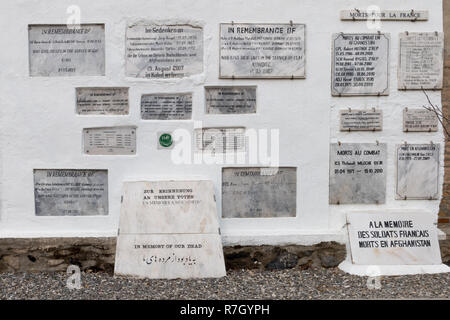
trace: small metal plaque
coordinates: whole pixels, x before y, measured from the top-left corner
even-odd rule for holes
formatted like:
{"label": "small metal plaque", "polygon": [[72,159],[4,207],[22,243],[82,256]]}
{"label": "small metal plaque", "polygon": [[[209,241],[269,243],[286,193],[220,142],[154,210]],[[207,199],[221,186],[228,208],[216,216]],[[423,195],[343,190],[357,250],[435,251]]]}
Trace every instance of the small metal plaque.
{"label": "small metal plaque", "polygon": [[256,113],[256,86],[227,86],[225,87],[205,87],[205,95],[206,113],[211,114],[237,114]]}
{"label": "small metal plaque", "polygon": [[129,127],[111,127],[89,128],[83,129],[83,134],[84,150],[85,154],[92,155],[132,155],[136,154],[136,127],[131,126]]}
{"label": "small metal plaque", "polygon": [[437,115],[433,112],[429,110],[423,109],[415,109],[405,108],[403,112],[403,131],[408,132],[434,132],[438,131],[438,120]]}
{"label": "small metal plaque", "polygon": [[127,115],[129,112],[128,87],[87,87],[81,88],[81,87],[76,89],[76,103],[77,113],[81,115]]}
{"label": "small metal plaque", "polygon": [[195,140],[197,150],[208,153],[222,153],[245,152],[246,148],[246,138],[245,133],[246,129],[243,127],[217,127],[215,128],[205,128],[195,129]]}
{"label": "small metal plaque", "polygon": [[382,111],[377,109],[359,110],[355,110],[352,109],[348,110],[340,110],[340,131],[378,131],[382,130],[383,124]]}
{"label": "small metal plaque", "polygon": [[192,93],[175,93],[173,94],[150,94],[142,95],[141,100],[141,118],[144,120],[189,120],[192,116]]}

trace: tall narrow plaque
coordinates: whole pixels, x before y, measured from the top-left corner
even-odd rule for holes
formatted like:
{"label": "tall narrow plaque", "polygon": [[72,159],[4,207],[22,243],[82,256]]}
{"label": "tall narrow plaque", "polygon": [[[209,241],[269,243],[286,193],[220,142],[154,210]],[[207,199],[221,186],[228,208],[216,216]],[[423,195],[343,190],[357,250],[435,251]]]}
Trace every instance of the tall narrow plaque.
{"label": "tall narrow plaque", "polygon": [[141,119],[148,120],[187,120],[192,118],[192,93],[176,93],[174,94],[146,94],[141,96]]}
{"label": "tall narrow plaque", "polygon": [[81,88],[76,88],[76,105],[77,113],[81,115],[127,115],[129,112],[128,89],[127,87],[89,87]]}
{"label": "tall narrow plaque", "polygon": [[389,62],[390,40],[390,35],[385,33],[375,34],[350,34],[341,33],[337,34],[333,34],[332,51],[332,76],[331,87],[332,95],[336,96],[367,95],[388,95],[389,91]]}
{"label": "tall narrow plaque", "polygon": [[112,127],[90,128],[83,129],[83,133],[84,153],[91,155],[132,155],[136,154],[136,127],[132,126],[122,126],[120,127]]}
{"label": "tall narrow plaque", "polygon": [[244,86],[228,86],[226,87],[205,87],[205,95],[206,113],[211,114],[237,114],[256,113],[256,87]]}
{"label": "tall narrow plaque", "polygon": [[105,76],[105,28],[103,24],[83,24],[79,26],[59,25],[29,25],[29,60],[30,76]]}
{"label": "tall narrow plaque", "polygon": [[220,78],[305,78],[305,24],[253,24],[235,23],[231,24],[223,23],[220,26]]}

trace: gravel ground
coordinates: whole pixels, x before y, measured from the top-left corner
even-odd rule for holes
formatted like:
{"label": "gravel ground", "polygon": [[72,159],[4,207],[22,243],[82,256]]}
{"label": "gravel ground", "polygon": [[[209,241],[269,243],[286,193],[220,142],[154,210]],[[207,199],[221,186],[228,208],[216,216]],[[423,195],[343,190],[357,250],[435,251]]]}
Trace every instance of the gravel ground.
{"label": "gravel ground", "polygon": [[228,271],[227,277],[220,279],[186,280],[144,280],[125,278],[115,278],[111,275],[106,273],[82,273],[82,288],[78,290],[69,290],[66,286],[67,275],[63,273],[32,273],[0,274],[0,299],[183,299],[271,299],[406,299],[410,298],[441,299],[450,299],[450,274],[385,277],[381,280],[382,289],[367,289],[367,277],[351,276],[337,269],[325,269],[307,270],[292,269],[279,271],[252,271],[248,270]]}

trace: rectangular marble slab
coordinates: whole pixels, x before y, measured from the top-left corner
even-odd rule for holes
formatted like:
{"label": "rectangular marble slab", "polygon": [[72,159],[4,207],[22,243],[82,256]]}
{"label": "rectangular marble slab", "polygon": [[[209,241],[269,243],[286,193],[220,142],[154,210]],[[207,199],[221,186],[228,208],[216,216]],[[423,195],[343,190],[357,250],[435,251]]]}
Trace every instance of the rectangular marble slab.
{"label": "rectangular marble slab", "polygon": [[220,63],[220,78],[305,78],[305,32],[306,26],[301,24],[237,23],[232,24],[223,22],[220,26],[220,51],[219,55]]}
{"label": "rectangular marble slab", "polygon": [[126,76],[138,78],[159,79],[166,79],[181,78],[203,73],[203,27],[186,24],[168,24],[166,25],[154,23],[135,23],[129,25],[126,32]]}
{"label": "rectangular marble slab", "polygon": [[216,204],[213,185],[211,181],[203,180],[198,181],[149,181],[125,182],[123,186],[120,222],[120,234],[156,234],[179,233],[218,233],[218,221]]}
{"label": "rectangular marble slab", "polygon": [[329,204],[385,204],[386,190],[387,146],[385,143],[340,143],[330,143],[329,200]]}
{"label": "rectangular marble slab", "polygon": [[400,42],[399,56],[398,77],[398,89],[442,89],[443,81],[443,65],[444,43],[444,34],[441,32],[426,32],[422,33],[408,32],[404,32],[399,34]]}
{"label": "rectangular marble slab", "polygon": [[83,129],[83,137],[84,153],[90,155],[132,155],[136,154],[136,126],[119,126],[117,127],[109,127],[87,128]]}
{"label": "rectangular marble slab", "polygon": [[386,33],[335,33],[332,38],[332,69],[331,90],[333,96],[374,95],[389,95],[389,63],[390,41],[390,35]]}
{"label": "rectangular marble slab", "polygon": [[340,110],[339,114],[340,116],[340,131],[381,131],[383,127],[383,119],[382,110],[376,109],[358,110],[350,109],[345,110]]}
{"label": "rectangular marble slab", "polygon": [[435,113],[429,110],[423,109],[425,108],[420,109],[416,109],[404,108],[403,113],[403,131],[408,132],[434,132],[438,131],[438,119]]}
{"label": "rectangular marble slab", "polygon": [[442,263],[437,234],[437,229],[435,225],[436,219],[433,215],[425,212],[413,213],[404,212],[396,213],[375,213],[355,212],[347,214],[348,229],[352,260],[353,264],[364,265],[429,265]]}
{"label": "rectangular marble slab", "polygon": [[192,93],[176,93],[170,94],[146,94],[141,96],[141,119],[146,120],[187,120],[192,118]]}
{"label": "rectangular marble slab", "polygon": [[228,168],[222,168],[222,218],[254,218],[277,217],[296,217],[297,184],[297,173],[295,167],[264,168],[256,167],[243,168],[237,167],[232,167]]}
{"label": "rectangular marble slab", "polygon": [[370,20],[393,21],[427,21],[429,14],[428,10],[415,10],[411,9],[407,10],[375,10],[371,11],[365,10],[354,10],[342,10],[340,15],[342,20],[363,21]]}
{"label": "rectangular marble slab", "polygon": [[196,150],[207,153],[218,153],[225,154],[227,153],[246,152],[246,138],[245,134],[246,130],[244,127],[216,127],[214,128],[203,128],[195,129],[194,133],[195,135],[195,140]]}
{"label": "rectangular marble slab", "polygon": [[239,114],[256,113],[256,86],[224,86],[220,87],[205,87],[205,96],[206,114]]}
{"label": "rectangular marble slab", "polygon": [[419,199],[430,200],[439,198],[439,166],[440,144],[403,144],[396,146],[397,166],[396,193],[396,199],[402,199],[406,200]]}
{"label": "rectangular marble slab", "polygon": [[130,235],[120,234],[117,243],[114,275],[134,276],[142,278],[161,279],[170,279],[207,278],[211,277],[216,278],[225,276],[226,274],[221,238],[219,234],[158,234]]}
{"label": "rectangular marble slab", "polygon": [[108,215],[108,170],[74,169],[34,169],[34,176],[35,214],[38,216],[80,216],[103,215]]}
{"label": "rectangular marble slab", "polygon": [[80,87],[76,89],[76,108],[77,114],[84,115],[129,115],[129,110],[128,87]]}
{"label": "rectangular marble slab", "polygon": [[28,25],[29,49],[29,68],[30,76],[105,76],[105,28],[104,24],[82,24],[78,27],[73,27],[66,25]]}

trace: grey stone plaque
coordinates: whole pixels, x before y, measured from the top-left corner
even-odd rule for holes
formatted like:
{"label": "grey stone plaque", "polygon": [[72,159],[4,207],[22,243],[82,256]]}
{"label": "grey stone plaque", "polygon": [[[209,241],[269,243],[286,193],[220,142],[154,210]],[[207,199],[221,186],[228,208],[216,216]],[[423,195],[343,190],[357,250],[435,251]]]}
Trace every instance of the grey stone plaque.
{"label": "grey stone plaque", "polygon": [[443,64],[444,42],[444,36],[442,32],[430,32],[426,33],[400,33],[399,65],[398,70],[398,89],[442,89],[443,81]]}
{"label": "grey stone plaque", "polygon": [[336,96],[369,95],[389,95],[389,62],[390,40],[389,34],[383,33],[377,34],[361,33],[345,34],[343,33],[333,34],[332,48],[332,76],[331,87],[332,95]]}
{"label": "grey stone plaque", "polygon": [[205,87],[205,93],[206,113],[211,114],[237,114],[256,113],[256,86],[228,86],[226,87]]}
{"label": "grey stone plaque", "polygon": [[30,76],[105,76],[105,29],[104,24],[83,24],[78,27],[73,27],[65,25],[28,25],[29,43],[29,60]]}
{"label": "grey stone plaque", "polygon": [[382,111],[377,109],[357,110],[350,109],[348,110],[340,110],[340,131],[378,131],[382,130],[383,124]]}
{"label": "grey stone plaque", "polygon": [[423,109],[413,109],[405,108],[403,112],[403,131],[408,132],[436,132],[438,129],[438,119],[435,113],[429,110]]}
{"label": "grey stone plaque", "polygon": [[195,143],[198,150],[207,153],[222,153],[245,152],[246,148],[246,138],[245,133],[246,129],[243,127],[217,127],[215,128],[205,128],[195,129]]}
{"label": "grey stone plaque", "polygon": [[157,79],[183,78],[203,72],[203,31],[202,27],[185,24],[174,25],[146,24],[136,23],[128,26],[126,34],[126,75],[130,77]]}
{"label": "grey stone plaque", "polygon": [[396,199],[410,200],[415,199],[438,199],[439,193],[439,186],[438,182],[439,170],[439,164],[440,144],[404,144],[402,145],[397,145],[397,172],[396,195]]}
{"label": "grey stone plaque", "polygon": [[110,127],[88,128],[83,129],[83,141],[85,154],[92,155],[132,155],[136,154],[136,127],[132,126],[128,127],[122,126],[124,127]]}
{"label": "grey stone plaque", "polygon": [[222,214],[223,218],[253,218],[276,217],[296,217],[296,200],[297,176],[295,167],[263,168],[234,168],[222,168]]}
{"label": "grey stone plaque", "polygon": [[429,11],[425,10],[374,10],[370,11],[364,10],[341,10],[341,20],[363,21],[370,20],[395,21],[424,21],[428,20]]}
{"label": "grey stone plaque", "polygon": [[384,143],[332,143],[330,146],[330,169],[329,204],[380,204],[385,203],[386,183],[387,145]]}
{"label": "grey stone plaque", "polygon": [[80,88],[82,87],[76,89],[76,105],[77,113],[81,115],[127,115],[129,112],[128,87],[90,87]]}
{"label": "grey stone plaque", "polygon": [[34,169],[34,178],[35,210],[37,216],[77,216],[108,215],[108,170],[70,169]]}
{"label": "grey stone plaque", "polygon": [[221,23],[220,28],[220,78],[305,78],[305,24],[265,24]]}
{"label": "grey stone plaque", "polygon": [[141,118],[145,120],[187,120],[192,118],[192,93],[181,93],[167,94],[146,94],[141,96]]}

